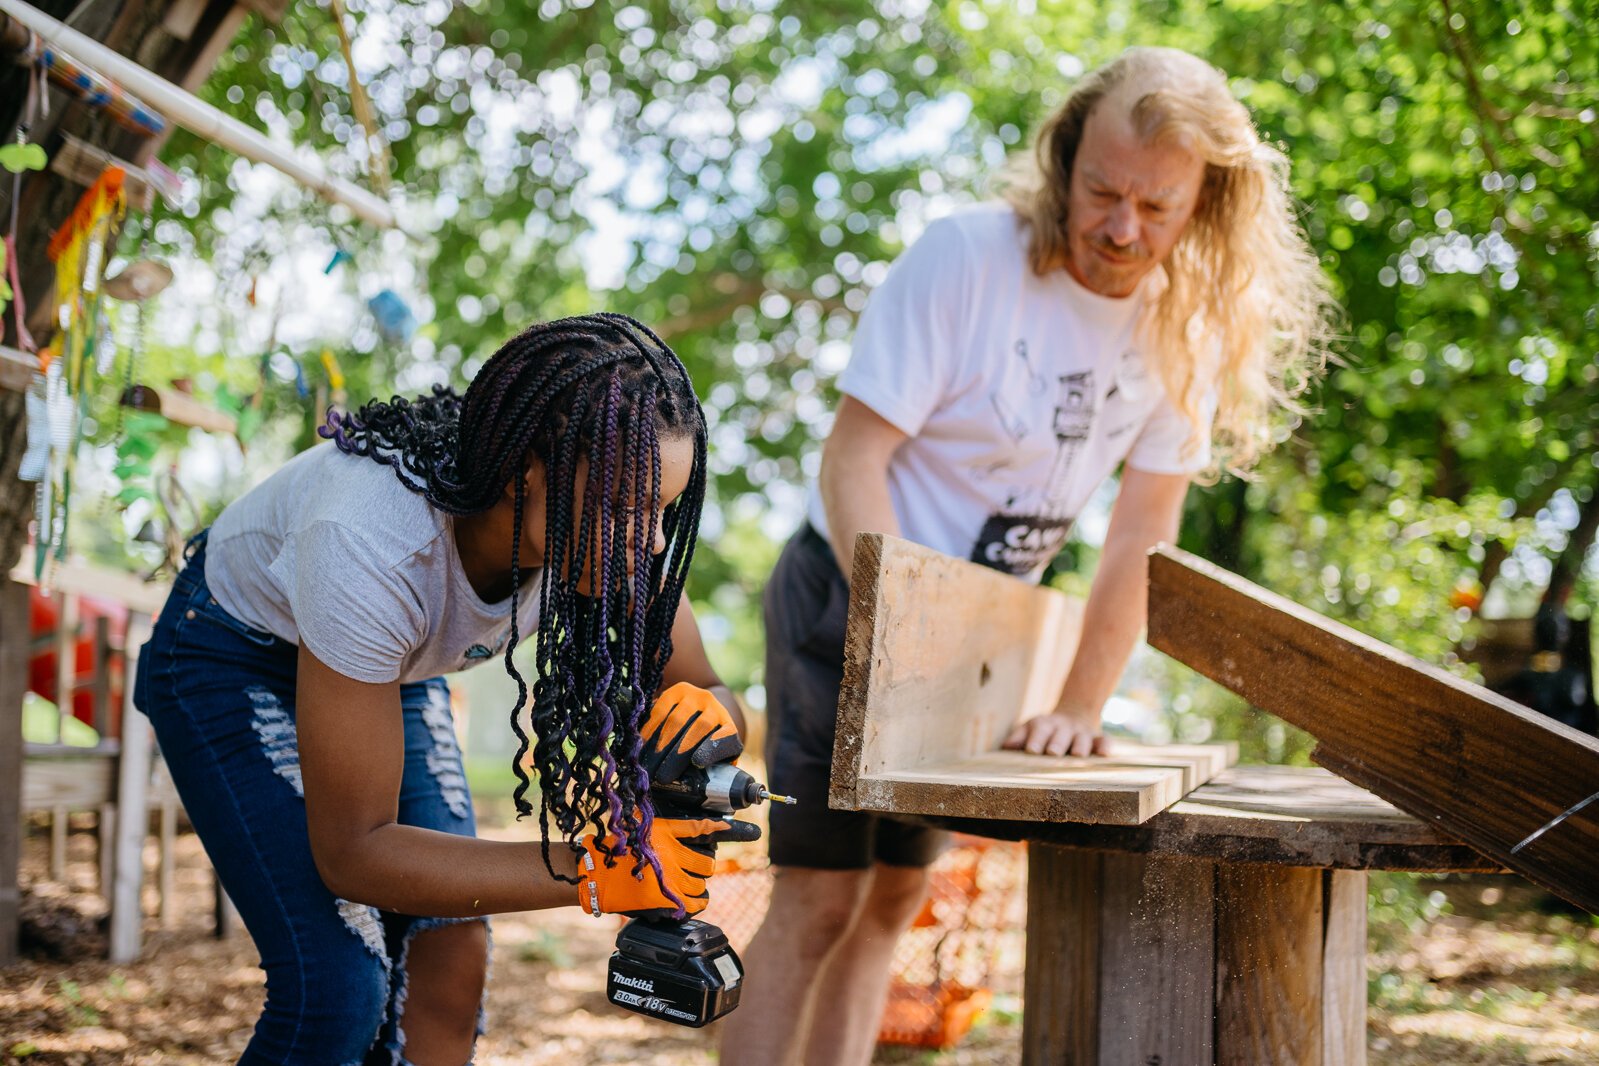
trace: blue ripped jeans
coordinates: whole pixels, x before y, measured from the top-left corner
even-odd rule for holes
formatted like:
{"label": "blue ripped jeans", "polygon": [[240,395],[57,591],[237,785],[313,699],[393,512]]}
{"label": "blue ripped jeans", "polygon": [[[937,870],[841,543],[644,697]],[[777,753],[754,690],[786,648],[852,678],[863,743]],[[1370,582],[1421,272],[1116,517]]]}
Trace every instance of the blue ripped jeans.
{"label": "blue ripped jeans", "polygon": [[[204,532],[190,543],[189,558],[140,656],[134,704],[150,718],[183,804],[223,884],[255,941],[266,976],[266,1004],[240,1064],[403,1064],[405,1038],[400,1022],[407,991],[407,950],[415,934],[455,920],[398,916],[334,896],[315,869],[308,836],[295,729],[297,647],[236,620],[211,597],[205,578]],[[474,818],[444,680],[402,684],[405,759],[398,822],[466,836],[476,835]]]}

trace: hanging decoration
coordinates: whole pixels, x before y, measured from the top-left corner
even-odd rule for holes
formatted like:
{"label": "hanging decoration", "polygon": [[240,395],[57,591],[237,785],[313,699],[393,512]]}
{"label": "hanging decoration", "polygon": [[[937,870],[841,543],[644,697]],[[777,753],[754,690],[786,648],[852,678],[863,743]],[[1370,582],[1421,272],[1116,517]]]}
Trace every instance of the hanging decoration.
{"label": "hanging decoration", "polygon": [[386,342],[402,344],[409,342],[418,329],[417,319],[407,303],[397,292],[387,288],[378,292],[368,300],[368,307],[374,317],[378,331]]}
{"label": "hanging decoration", "polygon": [[[52,237],[46,252],[56,266],[57,331],[41,357],[41,369],[29,394],[40,393],[34,408],[46,419],[48,448],[43,470],[32,468],[38,480],[35,579],[41,581],[48,558],[64,559],[68,529],[68,511],[75,456],[90,393],[89,382],[103,332],[100,302],[103,290],[102,279],[109,244],[125,214],[125,172],[110,166],[81,197],[71,216]],[[35,440],[30,416],[30,444]]]}

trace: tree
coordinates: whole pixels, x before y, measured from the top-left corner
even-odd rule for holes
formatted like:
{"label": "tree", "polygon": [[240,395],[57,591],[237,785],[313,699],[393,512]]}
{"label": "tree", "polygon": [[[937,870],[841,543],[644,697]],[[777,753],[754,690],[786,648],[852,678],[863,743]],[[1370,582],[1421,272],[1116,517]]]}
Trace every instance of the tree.
{"label": "tree", "polygon": [[[1447,601],[1478,577],[1510,589],[1538,587],[1594,490],[1594,265],[1596,65],[1592,0],[1485,6],[1446,0],[1363,0],[1330,8],[1246,0],[1121,0],[1040,4],[839,0],[786,8],[675,0],[630,5],[369,0],[351,6],[355,60],[391,163],[406,234],[372,234],[289,185],[263,185],[255,169],[180,135],[167,153],[202,189],[187,216],[156,228],[169,249],[212,260],[236,310],[207,309],[198,355],[211,359],[231,330],[253,362],[266,344],[243,304],[252,279],[318,242],[354,255],[350,289],[399,288],[427,325],[409,346],[384,343],[373,329],[343,324],[322,337],[340,353],[350,395],[466,378],[498,343],[528,321],[606,305],[656,324],[689,363],[711,416],[715,486],[696,598],[733,612],[741,633],[758,624],[749,599],[758,583],[714,563],[720,537],[791,522],[832,407],[831,378],[844,361],[854,316],[894,255],[931,215],[975,196],[1080,73],[1136,42],[1185,46],[1226,68],[1266,134],[1290,152],[1305,223],[1348,307],[1349,340],[1308,415],[1251,484],[1233,479],[1192,495],[1186,542],[1203,553],[1422,654],[1446,659],[1464,624]],[[305,2],[280,24],[243,33],[202,92],[237,117],[310,146],[359,179],[377,147],[359,126],[330,10]],[[289,411],[292,373],[263,375],[260,388]],[[289,353],[314,376],[318,342]]]}

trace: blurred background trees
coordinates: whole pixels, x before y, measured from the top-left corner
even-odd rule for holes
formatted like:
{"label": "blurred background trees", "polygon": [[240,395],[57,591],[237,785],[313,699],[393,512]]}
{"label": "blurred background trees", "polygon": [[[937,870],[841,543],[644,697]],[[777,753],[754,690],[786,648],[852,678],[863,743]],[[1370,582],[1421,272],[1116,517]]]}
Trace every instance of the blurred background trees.
{"label": "blurred background trees", "polygon": [[[348,5],[356,71],[370,98],[378,139],[364,135],[329,7],[306,0],[275,26],[251,21],[201,92],[239,119],[316,149],[346,175],[373,182],[386,170],[403,227],[377,234],[262,169],[180,134],[163,154],[190,182],[182,208],[157,213],[150,237],[180,268],[180,286],[161,302],[151,364],[248,415],[248,454],[192,443],[190,489],[212,512],[262,470],[309,442],[318,400],[463,384],[501,342],[529,322],[599,307],[628,312],[655,326],[686,359],[710,415],[714,486],[692,588],[721,670],[760,705],[760,587],[783,539],[799,521],[856,315],[893,258],[934,216],[976,198],[1080,74],[1135,43],[1186,47],[1225,68],[1265,135],[1288,150],[1306,227],[1345,303],[1347,337],[1307,416],[1249,481],[1231,477],[1191,492],[1183,546],[1425,658],[1451,665],[1481,606],[1490,614],[1529,616],[1546,597],[1585,617],[1597,591],[1588,556],[1598,515],[1595,427],[1599,422],[1599,42],[1593,1],[1468,3],[1457,0],[1357,0],[1337,5],[1225,0],[715,2],[676,0],[622,6],[567,0],[354,0]],[[1187,736],[1236,735],[1256,757],[1297,758],[1298,741],[1161,663],[1142,660],[1130,681],[1177,693],[1146,726]],[[401,296],[421,324],[408,340],[385,338],[365,304],[385,288]],[[1087,516],[1053,580],[1071,587],[1091,565],[1103,522]],[[115,529],[101,535],[100,552],[122,551]]]}

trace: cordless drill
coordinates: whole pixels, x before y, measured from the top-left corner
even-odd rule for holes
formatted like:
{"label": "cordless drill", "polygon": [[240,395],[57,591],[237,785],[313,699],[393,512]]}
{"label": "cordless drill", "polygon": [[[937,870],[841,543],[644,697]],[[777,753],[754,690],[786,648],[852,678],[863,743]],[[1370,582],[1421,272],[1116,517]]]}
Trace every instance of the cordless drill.
{"label": "cordless drill", "polygon": [[[698,1029],[735,1009],[741,996],[743,972],[739,958],[720,928],[703,921],[640,917],[630,920],[619,933],[608,967],[607,996],[612,1003],[637,1013]],[[652,799],[658,816],[690,819],[704,813],[727,815],[763,801],[794,803],[794,798],[771,794],[761,783],[729,762],[705,768],[691,767],[675,781],[652,785]]]}

